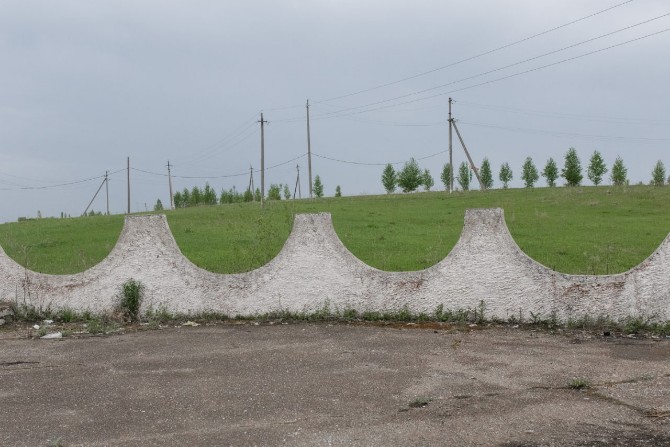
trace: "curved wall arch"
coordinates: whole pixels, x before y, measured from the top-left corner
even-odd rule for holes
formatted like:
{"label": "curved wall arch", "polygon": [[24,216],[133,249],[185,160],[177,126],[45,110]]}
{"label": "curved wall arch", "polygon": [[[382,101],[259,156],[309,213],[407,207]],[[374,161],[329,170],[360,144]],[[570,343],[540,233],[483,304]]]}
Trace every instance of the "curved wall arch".
{"label": "curved wall arch", "polygon": [[516,244],[507,228],[502,209],[475,209],[466,211],[464,227],[457,243],[443,261],[424,270],[409,272],[386,272],[370,267],[358,259],[343,245],[333,228],[329,213],[296,215],[292,232],[278,255],[266,265],[250,272],[237,274],[215,274],[199,268],[182,255],[163,215],[128,216],[117,244],[106,259],[82,273],[71,275],[45,275],[26,270],[0,251],[0,300],[31,304],[39,307],[55,309],[66,307],[81,311],[101,312],[113,308],[121,284],[131,277],[141,281],[146,287],[145,308],[163,306],[172,312],[194,313],[208,311],[237,315],[250,315],[281,310],[295,312],[320,310],[327,302],[331,310],[392,311],[406,308],[413,312],[433,313],[440,304],[446,309],[474,309],[483,300],[486,306],[486,316],[504,319],[533,314],[547,318],[553,314],[560,319],[584,316],[607,316],[616,319],[639,315],[652,316],[661,320],[670,320],[670,236],[666,238],[654,253],[639,265],[625,273],[606,276],[568,275],[552,271],[527,256]]}

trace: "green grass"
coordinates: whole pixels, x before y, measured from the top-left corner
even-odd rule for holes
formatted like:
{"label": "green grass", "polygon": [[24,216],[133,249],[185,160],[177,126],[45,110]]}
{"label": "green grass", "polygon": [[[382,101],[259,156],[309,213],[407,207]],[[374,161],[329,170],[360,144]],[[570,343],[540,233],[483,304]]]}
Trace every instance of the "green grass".
{"label": "green grass", "polygon": [[[500,207],[504,209],[507,224],[517,243],[527,254],[548,267],[565,273],[604,274],[622,272],[640,263],[655,250],[670,231],[670,188],[642,186],[620,188],[600,187],[516,189],[447,194],[443,191],[405,195],[348,197],[313,200],[270,202],[261,210],[257,203],[200,207],[166,212],[173,234],[183,253],[196,264],[213,272],[230,273],[248,271],[267,263],[279,252],[290,232],[294,214],[330,211],[338,235],[352,253],[371,266],[391,271],[424,269],[442,260],[455,245],[462,229],[465,210],[469,208]],[[103,259],[112,248],[121,230],[123,216],[98,216],[73,219],[46,219],[0,225],[0,244],[12,258],[34,270],[51,273],[71,273],[84,270]]]}

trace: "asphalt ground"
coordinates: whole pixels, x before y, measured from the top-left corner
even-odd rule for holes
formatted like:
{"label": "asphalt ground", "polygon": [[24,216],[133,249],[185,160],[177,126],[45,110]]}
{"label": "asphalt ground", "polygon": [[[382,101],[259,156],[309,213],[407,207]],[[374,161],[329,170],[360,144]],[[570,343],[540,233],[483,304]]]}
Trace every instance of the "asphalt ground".
{"label": "asphalt ground", "polygon": [[228,324],[130,332],[120,335],[43,340],[27,337],[26,325],[0,330],[0,446],[178,446],[267,445],[314,446],[346,445],[351,446],[670,446],[670,339],[611,337],[571,332],[558,334],[505,327],[456,329],[443,325],[282,324]]}

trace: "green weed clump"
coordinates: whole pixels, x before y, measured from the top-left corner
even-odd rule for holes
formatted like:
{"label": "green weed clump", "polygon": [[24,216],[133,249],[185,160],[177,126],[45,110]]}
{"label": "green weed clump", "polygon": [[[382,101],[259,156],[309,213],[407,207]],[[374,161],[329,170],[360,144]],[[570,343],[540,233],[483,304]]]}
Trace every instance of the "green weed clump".
{"label": "green weed clump", "polygon": [[140,309],[144,294],[144,287],[141,282],[133,279],[130,279],[121,285],[121,289],[119,303],[119,308],[122,313],[125,320],[132,322],[138,322],[140,319]]}

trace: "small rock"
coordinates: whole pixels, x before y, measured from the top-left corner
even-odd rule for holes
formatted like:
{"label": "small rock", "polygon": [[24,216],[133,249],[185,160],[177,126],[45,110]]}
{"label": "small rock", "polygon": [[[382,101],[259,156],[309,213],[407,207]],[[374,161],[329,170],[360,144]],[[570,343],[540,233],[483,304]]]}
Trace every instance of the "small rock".
{"label": "small rock", "polygon": [[513,325],[512,328],[517,329],[515,328],[519,328],[519,325]]}
{"label": "small rock", "polygon": [[53,324],[53,320],[47,319],[49,320],[45,320],[42,322],[46,325],[50,325]]}
{"label": "small rock", "polygon": [[38,330],[40,329],[40,326],[36,324],[33,326],[33,329]]}
{"label": "small rock", "polygon": [[62,333],[63,332],[55,332],[57,333],[52,333],[44,335],[45,336],[39,337],[42,339],[59,339],[63,338]]}
{"label": "small rock", "polygon": [[195,327],[200,325],[201,324],[192,321],[188,321],[184,323],[183,322],[182,326],[190,326]]}

